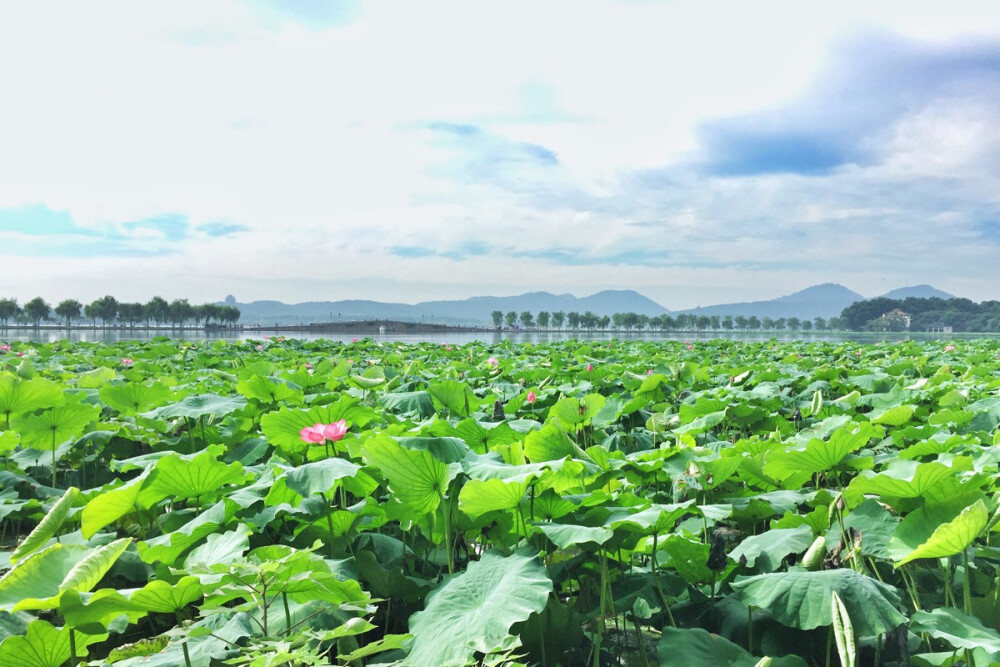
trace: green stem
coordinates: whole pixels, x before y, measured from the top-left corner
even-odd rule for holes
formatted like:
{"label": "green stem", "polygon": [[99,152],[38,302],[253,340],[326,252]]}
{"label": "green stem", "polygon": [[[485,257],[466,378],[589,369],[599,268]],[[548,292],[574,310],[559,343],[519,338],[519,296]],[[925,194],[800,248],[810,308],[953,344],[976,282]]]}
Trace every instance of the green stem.
{"label": "green stem", "polygon": [[676,623],[672,615],[671,610],[661,586],[658,575],[658,565],[656,556],[658,548],[658,533],[653,533],[653,547],[651,559],[652,569],[652,576],[655,587],[660,598],[661,603],[666,612],[672,627],[677,627]]}
{"label": "green stem", "polygon": [[192,665],[187,645],[187,638],[182,643],[182,648],[185,665],[185,667],[192,667]]}
{"label": "green stem", "polygon": [[52,485],[54,489],[57,483],[56,470],[57,465],[56,456],[56,433],[53,429],[52,438]]}
{"label": "green stem", "polygon": [[964,571],[963,586],[963,608],[965,615],[972,616],[971,605],[972,600],[971,587],[971,574],[968,557],[968,548],[962,550]]}
{"label": "green stem", "polygon": [[451,541],[451,530],[450,503],[446,502],[445,498],[443,494],[439,494],[440,496],[444,522],[446,554],[449,574],[454,574],[454,556]]}
{"label": "green stem", "polygon": [[330,540],[329,545],[330,557],[334,559],[335,555],[334,547],[335,541],[335,533],[332,518],[332,512],[333,504],[332,493],[329,497],[324,494],[324,496],[327,500],[328,506],[326,512],[326,519]]}
{"label": "green stem", "polygon": [[753,654],[753,627],[752,606],[748,606],[748,621],[747,632],[748,652]]}
{"label": "green stem", "polygon": [[70,650],[70,666],[74,667],[78,664],[77,659],[77,655],[75,636],[75,630],[71,627],[69,632]]}
{"label": "green stem", "polygon": [[291,623],[291,616],[288,602],[287,595],[283,590],[281,594],[283,604],[284,612],[286,623],[286,637],[290,636],[292,624]]}

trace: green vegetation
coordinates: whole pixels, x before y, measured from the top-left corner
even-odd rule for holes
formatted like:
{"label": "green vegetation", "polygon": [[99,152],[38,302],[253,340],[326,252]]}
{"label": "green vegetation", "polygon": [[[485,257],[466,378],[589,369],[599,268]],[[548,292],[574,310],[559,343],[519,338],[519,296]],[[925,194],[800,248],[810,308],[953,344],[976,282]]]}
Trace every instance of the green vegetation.
{"label": "green vegetation", "polygon": [[0,664],[35,667],[81,664],[129,667],[236,665],[644,665],[672,663],[752,665],[990,665],[1000,657],[1000,456],[1000,344],[990,341],[878,344],[612,341],[448,346],[283,340],[190,344],[160,337],[148,343],[0,344]]}
{"label": "green vegetation", "polygon": [[1000,301],[985,301],[978,304],[966,298],[941,299],[936,297],[928,298],[910,298],[899,300],[881,297],[873,299],[855,302],[841,313],[849,329],[858,330],[902,331],[907,329],[915,331],[926,331],[933,328],[950,327],[956,332],[1000,332]]}
{"label": "green vegetation", "polygon": [[492,320],[494,328],[506,327],[511,328],[520,320],[520,328],[561,329],[565,321],[571,330],[607,330],[631,332],[655,331],[752,331],[779,332],[843,330],[847,322],[841,318],[829,318],[817,317],[813,320],[801,320],[795,317],[773,319],[769,317],[717,316],[683,314],[652,316],[630,312],[620,312],[610,316],[599,316],[592,312],[554,312],[540,311],[535,318],[530,311],[523,311],[519,315],[513,311],[504,314],[500,311],[492,311]]}
{"label": "green vegetation", "polygon": [[139,303],[120,302],[112,296],[106,295],[85,306],[74,299],[63,300],[54,308],[40,297],[35,297],[22,307],[18,305],[17,300],[8,298],[0,299],[0,327],[8,326],[12,323],[27,323],[37,327],[44,321],[50,320],[53,313],[64,321],[67,327],[84,318],[95,324],[100,319],[102,326],[134,327],[153,323],[158,326],[169,324],[175,327],[184,327],[192,323],[198,327],[203,323],[205,327],[235,325],[240,319],[240,310],[234,306],[213,304],[192,305],[185,299],[179,299],[169,302],[160,297],[155,297],[145,304]]}

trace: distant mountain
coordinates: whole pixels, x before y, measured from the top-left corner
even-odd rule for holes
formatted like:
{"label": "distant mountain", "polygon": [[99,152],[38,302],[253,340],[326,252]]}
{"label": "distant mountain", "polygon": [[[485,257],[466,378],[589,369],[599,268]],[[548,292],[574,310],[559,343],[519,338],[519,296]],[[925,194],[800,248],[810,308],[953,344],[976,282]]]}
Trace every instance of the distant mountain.
{"label": "distant mountain", "polygon": [[350,300],[288,304],[277,301],[257,301],[249,303],[238,303],[233,299],[225,302],[240,308],[242,322],[248,324],[287,324],[376,319],[387,319],[405,321],[423,321],[454,324],[488,325],[492,323],[492,312],[496,310],[521,312],[526,310],[535,315],[541,311],[585,312],[590,311],[600,316],[623,312],[632,312],[653,316],[671,312],[655,302],[631,290],[604,291],[582,298],[569,294],[556,295],[546,292],[535,292],[509,297],[482,296],[461,300],[428,301],[415,304],[387,303],[364,300]]}
{"label": "distant mountain", "polygon": [[935,297],[943,299],[949,299],[956,298],[952,294],[939,290],[927,284],[922,284],[914,286],[895,289],[881,296],[899,301],[908,298],[931,298]]}
{"label": "distant mountain", "polygon": [[838,317],[846,307],[857,301],[864,300],[863,296],[838,284],[827,283],[810,287],[789,295],[770,300],[721,304],[680,311],[687,314],[704,315],[720,315],[769,317],[773,319],[795,317],[806,319]]}

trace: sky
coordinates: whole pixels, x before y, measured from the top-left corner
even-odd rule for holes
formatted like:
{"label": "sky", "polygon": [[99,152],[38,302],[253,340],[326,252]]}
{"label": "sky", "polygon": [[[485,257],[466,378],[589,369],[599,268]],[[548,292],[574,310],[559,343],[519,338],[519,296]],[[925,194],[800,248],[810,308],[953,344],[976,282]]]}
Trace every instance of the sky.
{"label": "sky", "polygon": [[696,0],[442,2],[285,0],[46,3],[0,0],[0,297],[93,300],[108,293],[123,301],[186,298],[198,304],[234,294],[239,302],[368,299],[402,302],[546,291],[584,296],[605,289],[633,289],[672,309],[778,297],[820,283],[837,282],[868,297],[921,282],[980,302],[1000,295],[1000,2]]}

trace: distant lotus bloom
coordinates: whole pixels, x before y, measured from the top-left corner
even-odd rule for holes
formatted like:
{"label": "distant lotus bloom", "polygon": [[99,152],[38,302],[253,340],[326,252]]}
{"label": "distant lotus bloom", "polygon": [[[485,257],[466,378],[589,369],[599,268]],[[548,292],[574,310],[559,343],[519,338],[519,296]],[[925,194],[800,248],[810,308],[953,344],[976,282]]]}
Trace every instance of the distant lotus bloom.
{"label": "distant lotus bloom", "polygon": [[950,344],[945,346],[944,351],[952,351],[956,349],[954,345],[950,345]]}
{"label": "distant lotus bloom", "polygon": [[23,357],[24,355],[24,353],[20,351],[18,351],[17,354],[18,357]]}
{"label": "distant lotus bloom", "polygon": [[258,351],[262,351],[263,349],[263,345],[258,344],[256,347],[256,348]]}
{"label": "distant lotus bloom", "polygon": [[452,346],[445,346],[445,350],[447,351],[451,351],[453,350]]}
{"label": "distant lotus bloom", "polygon": [[651,368],[646,370],[648,371],[646,372],[647,376],[649,376],[653,374],[653,369]]}
{"label": "distant lotus bloom", "polygon": [[686,347],[687,350],[693,350],[693,345],[689,344],[687,344]]}
{"label": "distant lotus bloom", "polygon": [[312,368],[312,364],[309,362],[305,362],[304,364],[305,368]]}
{"label": "distant lotus bloom", "polygon": [[499,365],[499,360],[495,357],[491,357],[487,360],[486,364],[491,366],[496,367]]}
{"label": "distant lotus bloom", "polygon": [[358,342],[358,338],[357,337],[353,337],[351,342],[354,343]]}
{"label": "distant lotus bloom", "polygon": [[6,354],[5,353],[9,351],[10,351],[11,347],[9,344],[2,344],[4,345],[0,345],[0,353]]}
{"label": "distant lotus bloom", "polygon": [[121,359],[121,364],[124,366],[131,366],[134,362],[135,361],[131,358],[127,357]]}
{"label": "distant lotus bloom", "polygon": [[533,404],[537,401],[537,396],[533,390],[529,390],[529,391],[526,397],[526,402],[529,404]]}
{"label": "distant lotus bloom", "polygon": [[270,335],[264,335],[262,338],[265,340],[267,340],[271,338]]}
{"label": "distant lotus bloom", "polygon": [[861,350],[856,350],[855,352],[855,356],[861,356],[862,353]]}
{"label": "distant lotus bloom", "polygon": [[594,369],[593,365],[590,363],[588,363],[586,370],[589,372],[593,371]]}

